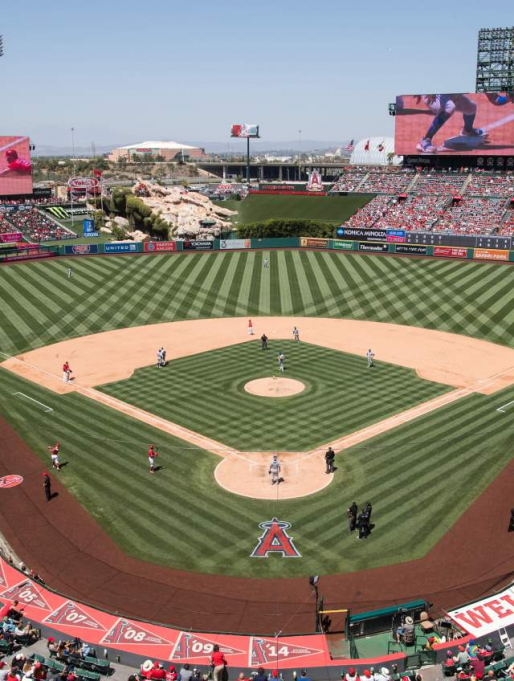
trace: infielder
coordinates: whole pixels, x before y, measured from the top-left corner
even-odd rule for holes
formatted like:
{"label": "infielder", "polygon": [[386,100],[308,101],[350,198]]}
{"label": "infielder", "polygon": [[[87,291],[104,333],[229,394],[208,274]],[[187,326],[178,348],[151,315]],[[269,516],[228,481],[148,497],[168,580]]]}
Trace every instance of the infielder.
{"label": "infielder", "polygon": [[279,371],[284,372],[284,358],[285,360],[283,353],[280,351],[278,355],[278,367]]}
{"label": "infielder", "polygon": [[48,449],[51,453],[52,467],[56,469],[57,471],[61,470],[61,465],[59,461],[59,443],[57,442],[52,446],[48,446]]}
{"label": "infielder", "polygon": [[269,474],[271,477],[271,484],[279,483],[280,479],[280,474],[281,468],[280,464],[278,460],[278,455],[275,454],[269,468]]}
{"label": "infielder", "polygon": [[296,326],[294,326],[293,330],[293,334],[294,340],[299,342],[300,340],[300,333]]}
{"label": "infielder", "polygon": [[63,380],[65,383],[69,383],[70,379],[70,375],[72,372],[68,361],[65,361],[63,365],[62,372],[63,370]]}
{"label": "infielder", "polygon": [[149,449],[148,454],[149,463],[150,469],[150,473],[154,474],[155,470],[155,457],[159,455],[157,451],[155,451],[155,446],[152,444]]}
{"label": "infielder", "polygon": [[250,318],[248,321],[248,335],[254,335],[254,333],[252,321]]}
{"label": "infielder", "polygon": [[367,367],[369,368],[373,368],[374,366],[373,360],[375,356],[371,349],[368,349],[367,354],[366,352],[367,363]]}

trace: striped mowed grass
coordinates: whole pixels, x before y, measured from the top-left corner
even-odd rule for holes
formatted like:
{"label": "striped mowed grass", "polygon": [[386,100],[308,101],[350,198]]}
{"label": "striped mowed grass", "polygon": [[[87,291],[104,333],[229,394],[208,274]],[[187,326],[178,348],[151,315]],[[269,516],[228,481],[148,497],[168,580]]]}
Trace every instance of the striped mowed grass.
{"label": "striped mowed grass", "polygon": [[[451,390],[446,386],[420,379],[413,370],[381,362],[368,370],[365,358],[302,342],[270,340],[267,351],[262,351],[260,341],[256,340],[171,361],[163,370],[153,366],[136,370],[130,379],[100,386],[101,391],[242,451],[306,451],[327,443],[332,439],[355,431]],[[248,394],[243,388],[248,381],[278,375],[277,360],[280,351],[285,355],[285,377],[301,381],[305,386],[304,392],[287,398],[265,398]]]}
{"label": "striped mowed grass", "polygon": [[[42,459],[42,466],[48,466],[47,444],[59,439],[64,458],[70,462],[58,476],[127,553],[157,563],[191,570],[264,577],[304,575],[350,571],[423,556],[512,458],[512,443],[497,407],[514,399],[513,388],[491,396],[473,395],[344,452],[336,460],[340,473],[326,490],[305,499],[277,502],[243,499],[219,489],[212,477],[218,458],[78,395],[59,396],[0,369],[0,411]],[[511,302],[511,268],[489,264],[391,258],[300,251],[109,257],[44,261],[0,268],[0,349],[7,356],[67,338],[113,329],[172,320],[241,315],[297,315],[340,317],[398,323],[455,332],[510,345],[514,328],[514,312]],[[255,561],[248,559],[260,533],[258,524],[276,514],[287,521],[303,559]],[[354,499],[360,504],[369,499],[373,502],[376,528],[369,543],[356,542],[345,533],[345,509]],[[148,474],[146,453],[149,442],[158,443],[164,468],[153,477]],[[49,414],[13,392],[23,392],[55,409]],[[75,275],[69,282],[65,272],[70,261]],[[262,257],[269,257],[270,270],[263,270]]]}

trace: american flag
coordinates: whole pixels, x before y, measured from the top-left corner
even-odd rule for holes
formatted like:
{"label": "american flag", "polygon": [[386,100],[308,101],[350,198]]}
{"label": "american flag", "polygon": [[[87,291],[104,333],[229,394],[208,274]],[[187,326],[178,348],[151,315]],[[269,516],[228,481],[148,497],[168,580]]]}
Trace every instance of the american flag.
{"label": "american flag", "polygon": [[346,148],[346,151],[351,152],[353,152],[354,148],[354,140],[352,139],[348,144]]}

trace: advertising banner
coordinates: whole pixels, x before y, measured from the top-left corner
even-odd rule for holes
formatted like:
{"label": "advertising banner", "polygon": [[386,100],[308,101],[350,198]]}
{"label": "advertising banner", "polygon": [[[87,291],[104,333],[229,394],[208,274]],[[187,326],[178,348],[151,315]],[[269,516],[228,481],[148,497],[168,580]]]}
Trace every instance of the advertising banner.
{"label": "advertising banner", "polygon": [[150,241],[144,243],[144,252],[161,252],[168,251],[168,252],[177,250],[177,243],[174,241],[168,241],[154,242]]}
{"label": "advertising banner", "polygon": [[0,136],[0,196],[5,196],[21,194],[32,194],[33,189],[32,184],[32,166],[30,158],[29,138],[20,136]]}
{"label": "advertising banner", "polygon": [[502,92],[492,93],[461,93],[410,95],[397,96],[396,101],[395,132],[395,151],[397,155],[435,154],[439,155],[502,156],[514,156],[514,106],[512,93]]}
{"label": "advertising banner", "polygon": [[329,239],[325,238],[321,238],[301,237],[300,242],[300,247],[315,248],[328,248],[329,243]]}
{"label": "advertising banner", "polygon": [[214,246],[214,241],[196,240],[183,241],[183,250],[202,250],[204,251],[209,250],[213,250]]}
{"label": "advertising banner", "polygon": [[486,635],[501,628],[510,626],[514,624],[514,591],[511,587],[497,594],[455,610],[449,612],[450,617],[462,628],[474,637],[478,637]]}
{"label": "advertising banner", "polygon": [[234,239],[230,240],[220,240],[220,250],[228,250],[247,249],[251,248],[251,239]]}
{"label": "advertising banner", "polygon": [[477,247],[474,251],[473,258],[478,259],[482,259],[498,261],[509,261],[509,251],[507,250],[478,249]]}
{"label": "advertising banner", "polygon": [[467,258],[467,248],[452,247],[434,246],[433,255],[439,257]]}
{"label": "advertising banner", "polygon": [[238,138],[259,138],[259,125],[255,124],[233,124],[231,130],[231,136]]}
{"label": "advertising banner", "polygon": [[428,247],[425,245],[403,244],[396,244],[395,249],[395,253],[405,253],[423,255],[428,255]]}
{"label": "advertising banner", "polygon": [[337,240],[333,240],[333,248],[337,250],[353,250],[353,242],[349,241]]}
{"label": "advertising banner", "polygon": [[0,234],[0,242],[5,243],[12,243],[19,242],[23,241],[23,234],[20,232],[14,232],[10,233]]}
{"label": "advertising banner", "polygon": [[91,218],[86,218],[84,219],[83,220],[83,233],[84,235],[94,233],[96,232],[95,225],[95,220]]}
{"label": "advertising banner", "polygon": [[74,244],[72,245],[64,245],[64,253],[68,255],[79,255],[98,254],[98,244]]}
{"label": "advertising banner", "polygon": [[387,243],[376,244],[366,243],[359,243],[359,251],[374,252],[388,252],[389,248]]}
{"label": "advertising banner", "polygon": [[125,243],[112,243],[108,243],[104,244],[104,253],[120,253],[135,252],[139,252],[139,244],[135,242]]}
{"label": "advertising banner", "polygon": [[380,241],[387,242],[387,230],[377,229],[351,228],[342,226],[337,229],[337,236],[358,241]]}
{"label": "advertising banner", "polygon": [[386,236],[387,242],[406,242],[405,230],[386,230]]}

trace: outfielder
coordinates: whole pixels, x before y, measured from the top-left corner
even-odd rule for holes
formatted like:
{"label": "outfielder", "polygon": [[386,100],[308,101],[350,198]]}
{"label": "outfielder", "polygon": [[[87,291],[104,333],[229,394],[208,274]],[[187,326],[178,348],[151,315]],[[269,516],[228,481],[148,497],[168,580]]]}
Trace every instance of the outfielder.
{"label": "outfielder", "polygon": [[268,259],[265,257],[264,256],[263,263],[263,268],[268,268]]}
{"label": "outfielder", "polygon": [[71,279],[72,277],[72,271],[71,267],[68,267],[67,271],[67,275],[68,279]]}
{"label": "outfielder", "polygon": [[150,473],[154,474],[155,470],[155,457],[159,455],[157,451],[155,451],[155,446],[152,444],[149,449],[148,454],[149,463],[150,469]]}
{"label": "outfielder", "polygon": [[281,468],[280,464],[278,460],[278,455],[275,454],[269,468],[269,474],[271,477],[271,484],[279,483],[280,479],[280,474]]}
{"label": "outfielder", "polygon": [[48,446],[48,449],[51,453],[52,467],[56,469],[57,471],[61,470],[61,465],[59,461],[59,443],[57,442],[52,446]]}
{"label": "outfielder", "polygon": [[283,353],[280,351],[278,355],[278,367],[279,371],[284,372],[284,358],[285,360]]}
{"label": "outfielder", "polygon": [[373,368],[374,366],[373,360],[375,356],[371,349],[368,349],[367,354],[366,352],[367,363],[367,367],[369,368]]}
{"label": "outfielder", "polygon": [[65,383],[69,383],[70,379],[70,375],[72,372],[68,361],[65,361],[63,365],[62,372],[63,370],[63,380]]}

